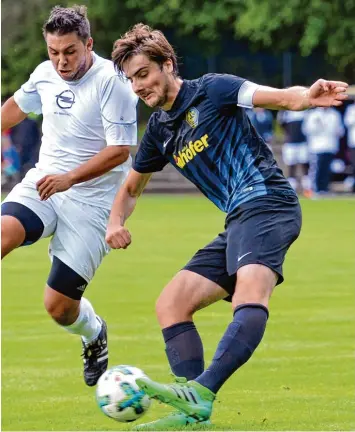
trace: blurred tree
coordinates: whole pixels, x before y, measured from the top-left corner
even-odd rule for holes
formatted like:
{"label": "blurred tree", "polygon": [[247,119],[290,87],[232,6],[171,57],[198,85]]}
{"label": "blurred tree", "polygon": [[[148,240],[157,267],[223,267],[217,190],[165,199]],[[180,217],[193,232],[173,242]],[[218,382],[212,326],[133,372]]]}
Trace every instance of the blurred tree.
{"label": "blurred tree", "polygon": [[286,2],[278,0],[270,0],[261,2],[256,0],[248,0],[247,7],[242,15],[234,23],[235,32],[254,41],[261,42],[267,46],[275,46],[284,50],[297,44],[304,56],[309,55],[318,48],[324,48],[331,62],[351,80],[355,80],[355,52],[354,48],[355,32],[355,0],[290,0]]}
{"label": "blurred tree", "polygon": [[[355,51],[353,47],[355,38],[355,0],[254,0],[166,0],[159,2],[154,0],[77,0],[77,3],[87,4],[95,45],[95,51],[107,58],[111,52],[113,41],[135,23],[142,21],[152,25],[158,25],[186,57],[184,76],[189,62],[197,73],[216,70],[218,65],[217,56],[224,48],[227,39],[231,41],[228,56],[233,63],[233,57],[238,46],[235,41],[242,40],[248,48],[260,51],[267,49],[276,53],[284,51],[295,52],[300,51],[305,57],[315,52],[319,54],[326,52],[331,64],[341,72],[343,77],[355,82]],[[39,63],[47,58],[46,49],[41,30],[43,23],[48,16],[51,7],[59,3],[63,6],[72,5],[76,0],[32,0],[26,3],[22,0],[2,0],[2,96],[11,94],[27,79],[29,74]]]}
{"label": "blurred tree", "polygon": [[193,33],[210,43],[209,48],[218,52],[218,41],[227,29],[234,29],[235,38],[246,38],[258,48],[270,47],[276,51],[299,49],[302,55],[307,56],[318,49],[322,49],[327,53],[329,61],[350,80],[355,80],[355,52],[354,48],[355,32],[355,0],[287,0],[227,0],[167,0],[160,2],[153,0],[126,0],[126,4],[130,7],[143,9],[147,21],[151,23],[174,27],[179,32],[186,35]]}
{"label": "blurred tree", "polygon": [[47,10],[48,0],[34,0],[27,5],[20,1],[16,0],[2,0],[1,28],[2,34],[2,87],[1,85],[2,96],[11,94],[27,79],[29,68],[32,70],[39,62],[43,60],[46,52],[41,31],[41,27],[45,17],[42,11]]}

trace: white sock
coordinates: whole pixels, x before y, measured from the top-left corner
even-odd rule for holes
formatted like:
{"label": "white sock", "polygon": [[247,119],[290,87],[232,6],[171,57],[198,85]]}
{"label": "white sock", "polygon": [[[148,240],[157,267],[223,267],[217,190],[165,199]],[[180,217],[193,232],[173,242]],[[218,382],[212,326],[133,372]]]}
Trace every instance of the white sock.
{"label": "white sock", "polygon": [[79,315],[76,321],[72,324],[68,326],[63,326],[67,331],[73,334],[80,334],[85,344],[87,344],[91,342],[97,338],[101,330],[101,319],[96,315],[94,310],[90,302],[85,298],[83,297],[81,298]]}

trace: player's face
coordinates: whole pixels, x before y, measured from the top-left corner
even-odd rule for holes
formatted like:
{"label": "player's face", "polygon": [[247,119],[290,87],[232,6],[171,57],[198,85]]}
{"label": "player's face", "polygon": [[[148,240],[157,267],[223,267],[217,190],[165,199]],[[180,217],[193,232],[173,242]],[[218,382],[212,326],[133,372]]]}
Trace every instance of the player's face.
{"label": "player's face", "polygon": [[132,87],[135,93],[150,107],[163,107],[167,104],[169,97],[169,91],[174,77],[172,73],[173,69],[172,63],[169,59],[162,65],[150,60],[148,57],[143,54],[139,54],[133,56],[126,61],[123,68],[126,76],[132,83]]}
{"label": "player's face", "polygon": [[55,69],[62,79],[69,81],[79,80],[88,70],[92,63],[92,51],[93,41],[90,37],[86,43],[81,40],[75,32],[74,32],[63,35],[59,35],[58,33],[47,33],[46,38],[47,48],[49,57]]}

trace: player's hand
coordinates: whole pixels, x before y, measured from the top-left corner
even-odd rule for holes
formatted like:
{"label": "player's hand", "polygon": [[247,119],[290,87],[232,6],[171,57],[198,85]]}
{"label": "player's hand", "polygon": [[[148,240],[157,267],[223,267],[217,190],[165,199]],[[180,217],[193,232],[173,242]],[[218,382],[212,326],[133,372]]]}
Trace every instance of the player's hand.
{"label": "player's hand", "polygon": [[348,87],[347,83],[339,81],[328,81],[323,79],[319,79],[310,87],[309,92],[309,98],[310,106],[325,107],[338,106],[342,105],[343,101],[347,99],[349,95],[345,94]]}
{"label": "player's hand", "polygon": [[111,248],[116,249],[126,249],[131,243],[131,236],[129,232],[126,228],[121,225],[117,224],[109,223],[107,229],[105,238],[107,243]]}
{"label": "player's hand", "polygon": [[49,197],[58,192],[62,192],[68,190],[74,183],[69,173],[65,173],[67,174],[63,174],[47,175],[45,176],[36,183],[36,186],[40,196],[41,200],[47,200]]}

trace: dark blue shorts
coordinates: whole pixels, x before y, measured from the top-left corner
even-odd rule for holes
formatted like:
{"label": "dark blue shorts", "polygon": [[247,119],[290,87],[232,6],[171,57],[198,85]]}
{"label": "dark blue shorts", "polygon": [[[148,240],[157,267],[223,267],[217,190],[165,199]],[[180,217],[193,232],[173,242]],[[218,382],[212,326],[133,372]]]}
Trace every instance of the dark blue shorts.
{"label": "dark blue shorts", "polygon": [[302,221],[301,210],[297,197],[292,196],[288,197],[265,196],[250,201],[239,206],[233,213],[227,216],[224,232],[220,233],[214,240],[205,247],[197,252],[184,268],[199,274],[216,283],[226,290],[230,295],[226,300],[230,301],[235,289],[237,269],[248,264],[261,264],[270,268],[279,275],[277,284],[284,282],[282,267],[287,250],[299,235]]}

